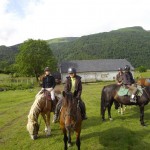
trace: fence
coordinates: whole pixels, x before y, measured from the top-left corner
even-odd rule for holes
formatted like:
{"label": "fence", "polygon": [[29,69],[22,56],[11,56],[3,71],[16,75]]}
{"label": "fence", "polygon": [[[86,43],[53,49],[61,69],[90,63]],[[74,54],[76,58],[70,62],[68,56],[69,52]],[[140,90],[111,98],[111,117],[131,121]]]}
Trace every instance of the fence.
{"label": "fence", "polygon": [[0,75],[0,88],[5,90],[9,90],[12,89],[10,90],[21,89],[26,89],[33,88],[35,86],[36,82],[35,78],[31,77],[21,77],[15,78],[8,75]]}

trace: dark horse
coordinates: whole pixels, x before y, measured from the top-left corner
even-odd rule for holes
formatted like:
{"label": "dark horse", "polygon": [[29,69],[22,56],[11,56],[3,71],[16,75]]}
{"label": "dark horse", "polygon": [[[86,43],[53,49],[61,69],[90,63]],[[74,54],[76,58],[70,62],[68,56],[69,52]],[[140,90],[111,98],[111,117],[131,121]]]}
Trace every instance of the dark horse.
{"label": "dark horse", "polygon": [[130,102],[130,96],[118,96],[117,93],[120,87],[121,86],[119,86],[115,84],[111,84],[113,85],[109,85],[105,86],[102,90],[101,97],[101,110],[102,120],[105,120],[105,111],[107,107],[108,109],[108,116],[110,120],[112,119],[111,116],[111,107],[114,101],[116,107],[117,109],[117,104],[131,105],[138,105],[140,109],[140,121],[142,126],[145,126],[144,119],[144,106],[148,104],[150,100],[150,87],[144,87],[142,96],[140,98],[138,95],[137,100],[137,102],[136,103]]}
{"label": "dark horse", "polygon": [[75,92],[74,95],[70,92],[68,93],[63,92],[62,108],[60,114],[60,128],[62,129],[64,136],[64,149],[67,150],[67,141],[68,143],[68,147],[70,147],[72,145],[71,140],[71,132],[75,131],[76,133],[76,144],[78,148],[78,150],[80,150],[80,138],[81,126],[82,122],[81,113],[78,101],[75,97]]}

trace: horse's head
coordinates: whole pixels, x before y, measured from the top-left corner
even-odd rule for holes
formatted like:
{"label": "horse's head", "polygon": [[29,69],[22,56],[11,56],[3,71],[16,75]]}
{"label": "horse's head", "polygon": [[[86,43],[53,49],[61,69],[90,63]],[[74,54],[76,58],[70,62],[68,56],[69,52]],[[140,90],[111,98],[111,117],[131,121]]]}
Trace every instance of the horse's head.
{"label": "horse's head", "polygon": [[75,96],[75,95],[70,92],[64,92],[62,93],[63,95],[63,108],[66,108],[64,109],[63,110],[63,115],[64,113],[63,117],[65,121],[64,121],[65,123],[65,125],[68,129],[68,127],[70,128],[71,126],[71,129],[74,125],[76,120],[77,104],[77,100]]}
{"label": "horse's head", "polygon": [[64,92],[64,90],[62,94],[63,96],[63,106],[70,107],[72,107],[73,103],[74,105],[75,99],[75,94],[73,94],[70,92]]}
{"label": "horse's head", "polygon": [[34,121],[32,121],[28,119],[27,128],[28,131],[31,137],[31,139],[35,140],[35,138],[36,140],[38,136],[39,126],[38,122]]}

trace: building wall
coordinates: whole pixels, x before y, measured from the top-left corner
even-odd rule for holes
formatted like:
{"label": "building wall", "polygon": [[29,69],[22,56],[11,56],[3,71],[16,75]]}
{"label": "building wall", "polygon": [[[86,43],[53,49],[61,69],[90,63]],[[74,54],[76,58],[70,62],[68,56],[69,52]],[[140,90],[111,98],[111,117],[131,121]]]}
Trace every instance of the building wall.
{"label": "building wall", "polygon": [[[78,73],[78,75],[82,77],[82,82],[89,82],[104,81],[110,81],[115,80],[115,79],[117,72],[118,71],[111,71],[109,72],[90,72]],[[62,83],[66,82],[65,81],[67,75],[68,77],[68,74],[64,73],[61,75]]]}
{"label": "building wall", "polygon": [[[111,71],[109,72],[91,72],[77,73],[78,75],[82,77],[82,82],[89,82],[104,81],[111,81],[115,80],[116,76],[118,72],[119,71]],[[61,78],[63,84],[65,82],[66,78],[68,75],[67,73],[63,73],[62,75],[61,73]],[[134,72],[132,71],[133,76],[134,76]]]}

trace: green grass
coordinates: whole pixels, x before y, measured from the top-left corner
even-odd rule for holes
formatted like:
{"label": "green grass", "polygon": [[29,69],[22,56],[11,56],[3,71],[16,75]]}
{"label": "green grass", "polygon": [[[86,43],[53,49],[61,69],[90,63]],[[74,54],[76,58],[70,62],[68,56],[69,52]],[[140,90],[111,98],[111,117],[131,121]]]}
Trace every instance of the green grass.
{"label": "green grass", "polygon": [[[145,123],[149,126],[145,127],[141,127],[139,120],[139,107],[134,106],[130,109],[128,107],[124,115],[122,117],[112,106],[112,113],[113,121],[109,121],[106,112],[106,122],[102,122],[100,116],[100,96],[101,90],[104,85],[109,84],[109,82],[101,82],[93,84],[84,84],[82,97],[86,104],[87,110],[88,120],[84,121],[82,125],[81,140],[81,150],[121,150],[148,150],[150,146],[150,107],[148,104],[145,108]],[[49,138],[45,137],[44,128],[44,123],[40,116],[38,120],[41,120],[41,124],[39,133],[39,137],[36,141],[31,140],[28,133],[26,129],[27,119],[27,115],[34,100],[35,95],[39,89],[35,89],[32,91],[26,90],[6,91],[0,93],[0,149],[3,150],[50,150],[63,150],[63,136],[58,124],[51,124],[52,134]],[[69,150],[76,150],[75,139],[75,134],[71,137],[74,144]]]}
{"label": "green grass", "polygon": [[0,88],[1,88],[5,90],[13,90],[20,89],[18,90],[25,89],[33,88],[33,86],[37,84],[35,80],[35,78],[31,77],[13,77],[10,75],[4,74],[0,74]]}
{"label": "green grass", "polygon": [[150,70],[146,71],[148,72],[139,73],[141,72],[135,72],[135,78],[150,78]]}

